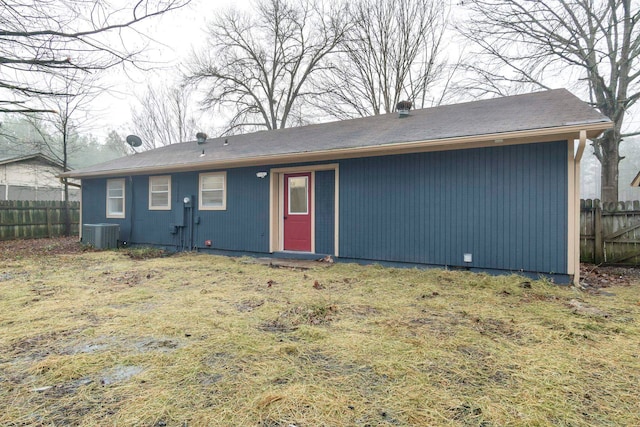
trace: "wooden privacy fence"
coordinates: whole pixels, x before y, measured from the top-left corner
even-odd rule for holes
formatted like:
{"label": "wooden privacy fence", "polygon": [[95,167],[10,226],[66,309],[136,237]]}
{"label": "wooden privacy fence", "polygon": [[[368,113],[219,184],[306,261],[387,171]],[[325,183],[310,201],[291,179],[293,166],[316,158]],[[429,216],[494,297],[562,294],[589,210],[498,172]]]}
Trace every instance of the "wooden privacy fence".
{"label": "wooden privacy fence", "polygon": [[[0,240],[7,240],[25,238],[55,237],[63,235],[65,226],[64,206],[62,201],[0,201]],[[70,202],[71,235],[78,235],[79,226],[80,208],[79,202]]]}
{"label": "wooden privacy fence", "polygon": [[588,262],[598,264],[613,264],[640,265],[640,201],[611,203],[602,204],[599,200],[586,199],[580,202],[581,209],[580,218],[580,257],[582,262]]}

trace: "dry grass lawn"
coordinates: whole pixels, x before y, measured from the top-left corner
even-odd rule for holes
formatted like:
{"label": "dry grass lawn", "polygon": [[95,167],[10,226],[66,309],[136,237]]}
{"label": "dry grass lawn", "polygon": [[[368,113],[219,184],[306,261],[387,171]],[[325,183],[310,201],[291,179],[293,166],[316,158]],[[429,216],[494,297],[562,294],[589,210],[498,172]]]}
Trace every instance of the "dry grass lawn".
{"label": "dry grass lawn", "polygon": [[609,296],[512,276],[495,277],[451,271],[395,269],[345,264],[302,270],[272,268],[241,259],[194,254],[139,260],[122,251],[60,253],[51,242],[51,253],[4,254],[0,266],[0,426],[283,426],[594,426],[640,426],[640,283],[608,288]]}

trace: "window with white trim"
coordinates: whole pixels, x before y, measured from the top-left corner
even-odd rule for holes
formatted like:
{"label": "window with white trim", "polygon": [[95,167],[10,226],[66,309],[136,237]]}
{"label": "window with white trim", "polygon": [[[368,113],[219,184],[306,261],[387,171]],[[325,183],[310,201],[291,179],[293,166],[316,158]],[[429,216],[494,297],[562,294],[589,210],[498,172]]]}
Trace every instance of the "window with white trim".
{"label": "window with white trim", "polygon": [[226,172],[216,172],[214,173],[206,173],[200,174],[199,185],[199,210],[226,210]]}
{"label": "window with white trim", "polygon": [[155,176],[149,177],[149,210],[171,210],[171,176],[167,175],[168,176]]}
{"label": "window with white trim", "polygon": [[125,218],[125,179],[113,179],[107,180],[106,209],[106,218]]}

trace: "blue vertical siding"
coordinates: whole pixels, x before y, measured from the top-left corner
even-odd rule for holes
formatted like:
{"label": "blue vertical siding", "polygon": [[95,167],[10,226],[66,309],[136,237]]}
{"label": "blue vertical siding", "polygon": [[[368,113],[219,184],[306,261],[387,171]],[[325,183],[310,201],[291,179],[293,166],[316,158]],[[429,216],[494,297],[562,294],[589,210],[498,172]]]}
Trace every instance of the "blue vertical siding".
{"label": "blue vertical siding", "polygon": [[333,170],[315,171],[315,252],[321,254],[334,254],[335,220],[335,174]]}
{"label": "blue vertical siding", "polygon": [[119,240],[139,244],[145,244],[167,246],[179,246],[179,235],[170,233],[170,226],[175,225],[177,221],[176,212],[182,209],[182,196],[179,190],[180,186],[176,175],[172,177],[172,210],[148,210],[148,186],[149,176],[118,177],[125,179],[125,219],[106,218],[106,185],[107,179],[86,179],[82,181],[82,187],[83,223],[112,223],[120,225],[120,236]]}
{"label": "blue vertical siding", "polygon": [[[114,224],[118,224],[120,233],[119,240],[128,240],[131,232],[131,224],[128,217],[130,207],[129,203],[130,197],[126,192],[129,187],[128,182],[125,182],[125,213],[126,217],[124,219],[106,218],[106,185],[107,179],[93,179],[89,180],[82,180],[82,220],[83,224],[109,223]],[[117,179],[122,177],[113,177]]]}
{"label": "blue vertical siding", "polygon": [[568,188],[566,140],[552,143],[531,144],[344,160],[340,161],[340,257],[453,266],[464,266],[463,253],[470,253],[474,256],[470,267],[564,274],[567,270],[567,202]]}
{"label": "blue vertical siding", "polygon": [[[340,206],[339,213],[340,257],[357,259],[490,269],[565,274],[567,269],[568,176],[567,141],[340,160]],[[106,179],[83,179],[83,223],[118,223],[122,229],[120,239],[137,244],[151,244],[183,249],[195,247],[204,249],[206,239],[212,242],[211,249],[238,252],[267,253],[269,249],[269,178],[261,179],[256,176],[257,171],[269,171],[271,166],[227,169],[227,209],[223,211],[199,211],[197,207],[199,172],[172,173],[172,211],[149,211],[148,206],[148,175],[126,177],[126,219],[106,219]],[[316,253],[334,254],[335,172],[315,171],[315,223]],[[193,198],[193,208],[185,208],[182,200],[185,195]],[[472,253],[473,261],[469,266],[463,263],[463,253]]]}
{"label": "blue vertical siding", "polygon": [[[172,211],[148,210],[149,175],[126,177],[126,219],[107,219],[105,215],[106,205],[106,179],[83,179],[83,223],[100,223],[104,222],[120,224],[120,239],[134,243],[166,246],[180,249],[205,248],[205,240],[212,240],[212,249],[255,252],[268,252],[269,216],[269,179],[257,178],[255,173],[265,168],[227,169],[227,209],[223,211],[198,211],[198,192],[199,172],[178,173],[172,174]],[[186,209],[182,201],[185,196],[192,197],[192,207]],[[170,232],[178,225],[176,233]]]}
{"label": "blue vertical siding", "polygon": [[255,175],[259,171],[266,171],[270,169],[263,167],[256,168],[240,168],[227,170],[227,209],[223,211],[200,211],[196,214],[200,217],[200,224],[196,226],[196,246],[203,247],[205,240],[211,240],[213,249],[267,253],[269,249],[269,178],[260,179]]}

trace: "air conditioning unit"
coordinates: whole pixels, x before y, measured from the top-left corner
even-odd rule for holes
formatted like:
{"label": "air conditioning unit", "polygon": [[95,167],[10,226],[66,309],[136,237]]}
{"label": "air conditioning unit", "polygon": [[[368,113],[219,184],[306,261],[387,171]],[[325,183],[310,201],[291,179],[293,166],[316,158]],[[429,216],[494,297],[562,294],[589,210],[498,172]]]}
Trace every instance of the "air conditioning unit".
{"label": "air conditioning unit", "polygon": [[83,224],[82,242],[97,249],[108,249],[117,248],[117,244],[119,237],[119,224],[108,224],[105,223],[101,224]]}

